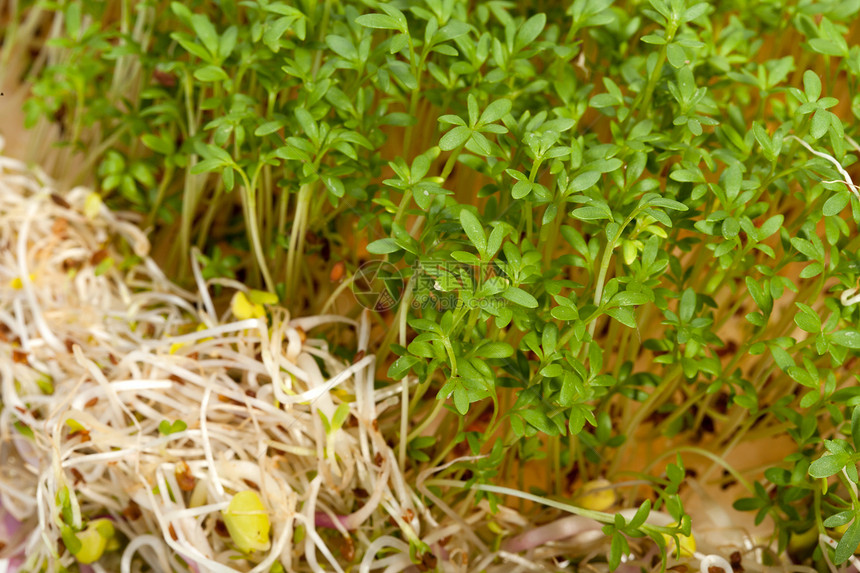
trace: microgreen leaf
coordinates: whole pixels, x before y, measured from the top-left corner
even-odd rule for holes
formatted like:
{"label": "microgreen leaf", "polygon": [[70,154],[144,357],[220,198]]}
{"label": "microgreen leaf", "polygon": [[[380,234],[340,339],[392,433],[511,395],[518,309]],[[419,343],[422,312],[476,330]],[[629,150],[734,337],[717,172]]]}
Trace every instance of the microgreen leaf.
{"label": "microgreen leaf", "polygon": [[479,252],[485,257],[487,250],[487,239],[483,228],[477,217],[468,210],[464,209],[460,211],[460,222],[469,239]]}
{"label": "microgreen leaf", "polygon": [[176,420],[172,423],[167,420],[164,420],[159,423],[158,429],[161,434],[167,436],[176,433],[182,432],[187,429],[187,425],[184,421],[180,420]]}

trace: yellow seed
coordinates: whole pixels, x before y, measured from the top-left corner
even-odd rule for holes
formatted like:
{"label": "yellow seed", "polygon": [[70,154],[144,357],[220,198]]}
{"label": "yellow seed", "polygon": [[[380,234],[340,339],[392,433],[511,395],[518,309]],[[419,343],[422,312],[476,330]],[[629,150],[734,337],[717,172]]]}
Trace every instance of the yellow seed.
{"label": "yellow seed", "polygon": [[70,418],[66,420],[66,425],[71,429],[70,434],[74,434],[78,432],[83,432],[87,431],[83,425],[77,421]]}
{"label": "yellow seed", "polygon": [[233,541],[239,550],[245,553],[258,550],[263,551],[268,550],[270,546],[269,534],[270,522],[264,505],[258,494],[252,490],[245,490],[234,495],[227,508],[223,512],[224,522]]}
{"label": "yellow seed", "polygon": [[[14,289],[19,290],[23,289],[23,282],[20,277],[16,277],[10,281],[10,286]],[[30,282],[34,282],[36,277],[34,273],[30,273],[29,278]]]}
{"label": "yellow seed", "polygon": [[231,303],[231,310],[233,314],[237,319],[242,320],[253,318],[265,318],[265,311],[261,304],[251,302],[243,292],[239,291],[235,293]]}
{"label": "yellow seed", "polygon": [[251,289],[248,294],[248,298],[252,303],[262,305],[273,305],[278,303],[278,298],[276,294],[265,291],[255,290]]}
{"label": "yellow seed", "polygon": [[351,403],[356,401],[355,395],[351,394],[345,390],[338,388],[339,389],[334,389],[331,393],[343,402],[347,402]]}
{"label": "yellow seed", "polygon": [[[187,345],[187,343],[183,342],[172,343],[168,353],[172,354],[176,353],[179,349]],[[196,327],[195,331],[199,332],[206,329],[207,327],[205,324],[201,323]],[[199,342],[205,342],[213,339],[212,337],[208,337],[199,340]]]}
{"label": "yellow seed", "polygon": [[573,499],[573,503],[585,509],[596,511],[603,511],[609,508],[615,503],[616,499],[614,490],[610,489],[612,484],[607,480],[602,478],[587,482],[582,486],[577,494]]}
{"label": "yellow seed", "polygon": [[75,558],[82,564],[90,564],[100,559],[105,550],[108,546],[108,542],[113,540],[115,532],[113,524],[107,519],[99,519],[89,523],[85,530],[76,534],[79,541],[81,541],[81,549],[75,554]]}
{"label": "yellow seed", "polygon": [[113,537],[115,533],[115,529],[113,523],[109,519],[103,518],[91,522],[90,526],[97,530],[100,535],[106,539],[109,539]]}
{"label": "yellow seed", "polygon": [[814,526],[807,531],[800,533],[791,533],[788,545],[788,550],[793,553],[801,552],[812,547],[818,541],[818,528]]}
{"label": "yellow seed", "polygon": [[199,507],[205,505],[207,501],[207,482],[204,480],[198,480],[192,493],[189,502],[189,508]]}
{"label": "yellow seed", "polygon": [[96,193],[92,191],[85,200],[84,209],[84,213],[88,219],[93,219],[99,213],[102,203],[101,197]]}

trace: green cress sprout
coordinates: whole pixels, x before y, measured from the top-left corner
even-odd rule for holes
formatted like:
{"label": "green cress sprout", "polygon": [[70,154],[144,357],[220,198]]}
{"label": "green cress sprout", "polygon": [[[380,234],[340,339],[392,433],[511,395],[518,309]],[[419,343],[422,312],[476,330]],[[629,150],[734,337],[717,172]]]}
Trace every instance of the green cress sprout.
{"label": "green cress sprout", "polygon": [[[1,509],[28,531],[3,551],[26,556],[25,571],[78,568],[81,552],[107,570],[409,570],[651,570],[654,553],[665,567],[825,570],[853,562],[860,539],[860,379],[860,192],[856,186],[860,135],[860,3],[855,0],[546,0],[538,2],[431,0],[17,1],[0,31],[4,100],[21,93],[31,147],[15,151],[43,164],[45,175],[5,157],[0,165],[0,264],[0,447],[24,463],[3,464]],[[356,296],[371,267],[397,306],[365,309]],[[103,548],[89,524],[107,515],[117,532]]]}

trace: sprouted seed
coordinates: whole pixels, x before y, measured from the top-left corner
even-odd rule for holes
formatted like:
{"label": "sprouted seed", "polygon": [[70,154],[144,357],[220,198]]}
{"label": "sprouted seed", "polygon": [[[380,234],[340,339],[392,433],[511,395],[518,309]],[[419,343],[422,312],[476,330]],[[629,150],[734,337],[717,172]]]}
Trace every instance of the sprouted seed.
{"label": "sprouted seed", "polygon": [[265,506],[255,490],[244,490],[235,494],[227,507],[223,512],[225,524],[231,537],[238,549],[244,553],[255,551],[264,551],[269,549],[271,544],[269,539],[270,523]]}
{"label": "sprouted seed", "polygon": [[[414,379],[379,388],[375,380],[376,358],[368,353],[370,330],[367,312],[357,321],[332,315],[293,318],[269,295],[252,291],[236,281],[214,279],[206,283],[192,256],[197,294],[172,285],[148,256],[147,240],[127,214],[110,212],[88,189],[74,188],[57,203],[49,179],[31,174],[22,163],[0,156],[0,244],[12,247],[0,251],[0,327],[7,333],[0,342],[0,452],[0,525],[6,545],[0,551],[0,566],[9,571],[182,571],[243,572],[345,570],[337,557],[338,537],[349,540],[347,553],[359,571],[414,571],[421,567],[453,572],[551,570],[567,562],[607,572],[608,537],[596,533],[613,519],[614,490],[597,487],[583,489],[580,508],[509,489],[428,477],[452,470],[459,459],[416,472],[404,466],[398,443],[380,430],[379,416],[397,404]],[[355,328],[358,356],[352,364],[330,355],[326,342],[305,333],[322,328]],[[540,525],[513,508],[474,500],[479,491],[511,499],[522,498],[547,508]],[[95,252],[120,262],[123,241],[142,259],[135,264],[100,269],[90,261]],[[219,316],[208,290],[215,282],[236,290],[230,309]],[[654,547],[641,542],[623,555],[623,567],[651,567],[644,559]],[[724,558],[689,547],[687,559],[726,570]],[[652,511],[647,527],[668,527],[672,519],[666,514]],[[629,508],[619,512],[629,520],[637,511]],[[64,219],[62,233],[55,232],[58,218]],[[27,359],[11,360],[16,351]]]}

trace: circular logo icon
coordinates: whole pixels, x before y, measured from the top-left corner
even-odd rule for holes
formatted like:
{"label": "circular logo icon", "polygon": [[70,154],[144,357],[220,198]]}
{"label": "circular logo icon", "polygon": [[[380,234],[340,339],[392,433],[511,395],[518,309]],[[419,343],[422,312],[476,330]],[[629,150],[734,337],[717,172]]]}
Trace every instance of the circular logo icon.
{"label": "circular logo icon", "polygon": [[379,312],[391,309],[400,301],[404,288],[404,280],[399,270],[393,265],[384,261],[369,261],[362,264],[356,271],[352,285],[352,291],[358,303],[365,308]]}

